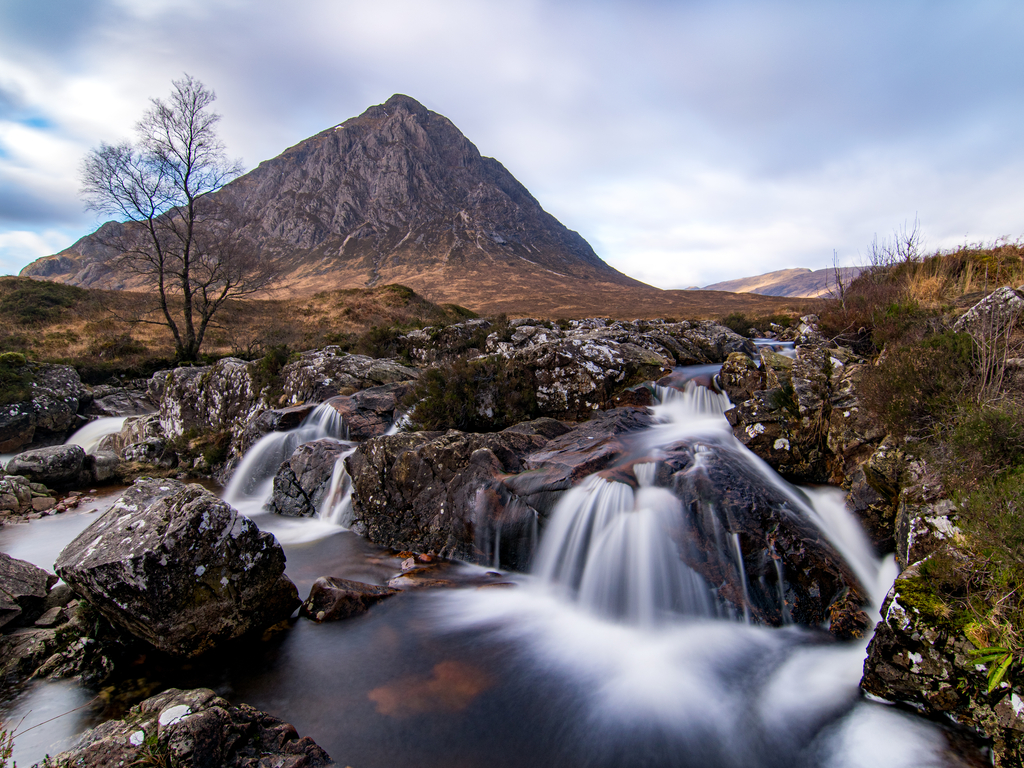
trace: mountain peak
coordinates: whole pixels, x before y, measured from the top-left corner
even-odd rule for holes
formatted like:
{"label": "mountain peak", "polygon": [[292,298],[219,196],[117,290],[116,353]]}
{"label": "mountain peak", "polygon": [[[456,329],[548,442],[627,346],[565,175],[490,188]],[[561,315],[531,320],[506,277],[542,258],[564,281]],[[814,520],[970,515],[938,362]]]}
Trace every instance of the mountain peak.
{"label": "mountain peak", "polygon": [[[449,119],[427,109],[410,96],[395,94],[385,102],[295,145],[214,193],[217,199],[239,211],[239,233],[261,257],[278,260],[289,274],[287,286],[292,293],[312,293],[332,288],[372,286],[382,282],[401,282],[435,299],[468,303],[489,283],[497,291],[509,284],[511,275],[534,275],[522,285],[561,283],[567,288],[579,280],[628,286],[642,285],[607,266],[581,236],[559,224],[497,160],[483,156]],[[112,254],[96,248],[91,235],[60,254],[30,264],[22,273],[93,287],[132,287],[129,279],[109,267]]]}

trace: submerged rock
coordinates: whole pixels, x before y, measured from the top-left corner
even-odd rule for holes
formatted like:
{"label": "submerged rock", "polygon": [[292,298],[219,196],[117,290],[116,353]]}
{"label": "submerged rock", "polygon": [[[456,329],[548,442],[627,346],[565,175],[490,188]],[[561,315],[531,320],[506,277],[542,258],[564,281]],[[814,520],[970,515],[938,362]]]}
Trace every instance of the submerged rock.
{"label": "submerged rock", "polygon": [[296,587],[284,575],[285,555],[271,533],[261,533],[252,522],[202,487],[171,480],[139,480],[61,552],[56,563],[57,573],[78,593],[114,624],[168,653],[195,657],[221,643],[287,618],[298,604]]}
{"label": "submerged rock", "polygon": [[314,768],[333,764],[327,753],[308,737],[300,737],[293,726],[245,704],[234,706],[208,689],[183,690],[169,689],[134,706],[124,718],[103,723],[84,734],[76,747],[51,759],[53,765],[106,767],[139,765],[235,768]]}

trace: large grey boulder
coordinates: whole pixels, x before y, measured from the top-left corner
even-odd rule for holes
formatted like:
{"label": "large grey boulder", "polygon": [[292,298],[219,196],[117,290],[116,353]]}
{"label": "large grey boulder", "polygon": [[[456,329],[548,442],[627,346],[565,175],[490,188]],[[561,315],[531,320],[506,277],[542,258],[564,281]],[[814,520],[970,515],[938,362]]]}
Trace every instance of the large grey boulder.
{"label": "large grey boulder", "polygon": [[44,600],[57,580],[56,576],[30,563],[13,558],[4,553],[0,553],[0,628],[19,619],[32,621],[38,616]]}
{"label": "large grey boulder", "polygon": [[989,337],[993,342],[1009,325],[1018,323],[1024,313],[1024,297],[1019,291],[1007,286],[997,289],[975,304],[954,323],[953,328],[954,332],[965,332],[976,338]]}
{"label": "large grey boulder", "polygon": [[53,488],[65,488],[74,486],[81,482],[89,483],[92,477],[85,467],[86,453],[79,445],[65,444],[25,451],[13,457],[5,467],[6,474],[23,476],[34,482]]}
{"label": "large grey boulder", "polygon": [[317,768],[334,764],[327,753],[308,737],[299,737],[294,727],[266,713],[244,704],[234,706],[208,689],[181,690],[169,689],[134,706],[122,719],[107,721],[84,734],[74,748],[58,755],[47,763],[60,766],[84,766],[105,767],[143,765],[206,768]]}
{"label": "large grey boulder", "polygon": [[174,370],[162,377],[162,382],[159,413],[161,426],[168,437],[177,437],[189,431],[226,430],[239,431],[257,414],[266,408],[261,399],[262,390],[255,376],[255,365],[235,358],[224,358],[210,366],[193,368],[183,367]]}
{"label": "large grey boulder", "polygon": [[171,654],[194,657],[221,643],[287,618],[298,604],[296,587],[284,575],[285,555],[271,533],[261,533],[250,520],[200,486],[169,480],[139,480],[61,552],[56,563],[57,573],[79,594],[115,625]]}
{"label": "large grey boulder", "polygon": [[381,359],[345,353],[335,346],[329,346],[324,349],[303,353],[299,359],[286,365],[281,372],[284,402],[295,405],[304,402],[321,402],[335,396],[395,382],[409,381],[420,376],[417,370],[403,365],[394,359]]}

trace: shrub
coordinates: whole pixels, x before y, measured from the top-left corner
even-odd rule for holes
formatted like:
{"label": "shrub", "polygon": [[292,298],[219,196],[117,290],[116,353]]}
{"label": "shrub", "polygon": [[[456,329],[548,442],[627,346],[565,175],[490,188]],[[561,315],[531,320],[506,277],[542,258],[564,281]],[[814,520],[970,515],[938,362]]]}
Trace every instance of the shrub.
{"label": "shrub", "polygon": [[449,364],[428,370],[421,377],[409,398],[409,403],[417,403],[410,417],[416,428],[430,430],[455,429],[472,432],[496,431],[538,415],[535,388],[532,372],[514,366],[501,356],[470,361],[460,358]]}
{"label": "shrub", "polygon": [[33,377],[24,354],[15,352],[6,352],[0,355],[0,405],[4,405],[32,400],[31,387]]}
{"label": "shrub", "polygon": [[9,289],[0,301],[0,314],[17,323],[28,325],[36,325],[54,321],[62,315],[65,309],[72,307],[88,295],[88,291],[78,287],[51,282],[17,278],[4,282],[4,287]]}
{"label": "shrub", "polygon": [[960,411],[950,438],[950,443],[955,459],[954,474],[965,476],[966,480],[995,476],[1009,468],[1024,461],[1024,412],[1012,403],[977,407],[965,407]]}

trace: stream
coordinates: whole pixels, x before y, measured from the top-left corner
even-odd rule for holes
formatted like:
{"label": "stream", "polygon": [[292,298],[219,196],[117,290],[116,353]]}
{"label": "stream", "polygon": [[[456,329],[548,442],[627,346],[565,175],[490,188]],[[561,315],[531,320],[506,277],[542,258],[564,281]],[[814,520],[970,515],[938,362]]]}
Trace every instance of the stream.
{"label": "stream", "polygon": [[[637,488],[594,475],[564,494],[541,533],[532,574],[508,574],[495,586],[408,590],[352,620],[320,624],[301,619],[226,663],[137,673],[162,688],[207,686],[234,703],[245,702],[285,720],[323,747],[339,764],[356,768],[391,768],[402,765],[472,768],[673,766],[677,768],[924,768],[943,765],[944,733],[921,718],[863,698],[858,687],[867,641],[836,642],[824,631],[792,625],[774,628],[751,624],[748,617],[727,610],[706,582],[679,560],[669,530],[681,504],[640,464],[634,468]],[[686,379],[709,380],[714,371],[681,374],[657,411],[659,423],[636,436],[637,449],[650,456],[685,439],[702,451],[728,454],[779,491],[828,538],[869,590],[876,608],[895,575],[895,563],[876,559],[836,491],[793,489],[735,440],[722,414],[728,400]],[[251,455],[225,497],[281,541],[287,557],[287,573],[305,598],[314,579],[325,574],[381,585],[401,571],[400,559],[329,520],[284,518],[261,511],[268,463]],[[26,686],[0,708],[0,718],[22,730],[67,712],[16,739],[14,757],[23,767],[66,747],[75,734],[95,723],[88,692],[68,681],[39,681]],[[52,570],[54,558],[120,491],[111,488],[84,509],[0,529],[0,550]],[[485,570],[467,564],[460,569],[472,577]]]}

